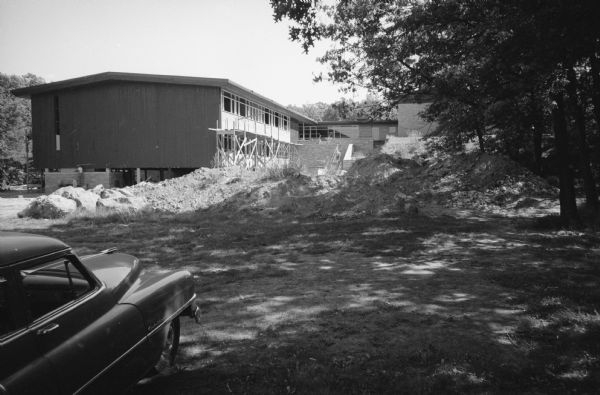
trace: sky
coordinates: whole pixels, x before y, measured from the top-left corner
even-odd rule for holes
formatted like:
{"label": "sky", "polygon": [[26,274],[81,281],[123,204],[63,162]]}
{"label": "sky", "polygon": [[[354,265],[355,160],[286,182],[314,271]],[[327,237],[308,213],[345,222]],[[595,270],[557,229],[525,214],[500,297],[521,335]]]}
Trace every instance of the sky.
{"label": "sky", "polygon": [[[268,0],[0,0],[0,73],[21,75],[32,72],[50,82],[108,71],[226,78],[285,105],[335,101],[343,96],[331,83],[313,83],[313,75],[327,69],[315,60],[327,49],[324,43],[305,55],[299,43],[289,41],[287,23],[275,23]],[[364,98],[358,95],[348,97],[358,101]]]}

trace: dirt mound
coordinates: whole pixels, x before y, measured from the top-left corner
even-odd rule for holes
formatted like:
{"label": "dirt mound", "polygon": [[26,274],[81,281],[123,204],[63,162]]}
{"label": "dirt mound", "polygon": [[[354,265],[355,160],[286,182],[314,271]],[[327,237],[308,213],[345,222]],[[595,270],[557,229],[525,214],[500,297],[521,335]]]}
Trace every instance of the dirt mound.
{"label": "dirt mound", "polygon": [[156,210],[168,212],[179,212],[192,211],[208,207],[219,203],[233,195],[249,188],[255,180],[255,176],[252,172],[235,169],[215,169],[201,168],[184,176],[156,183],[144,182],[128,188],[134,195],[144,197],[147,201],[150,208]]}
{"label": "dirt mound", "polygon": [[474,208],[491,211],[509,208],[515,210],[535,208],[544,204],[543,198],[556,197],[557,191],[546,182],[507,158],[495,155],[470,153],[452,156],[448,155],[431,158],[404,159],[386,154],[373,155],[356,161],[344,176],[324,176],[310,178],[290,169],[277,169],[254,171],[237,168],[217,169],[201,168],[187,175],[157,183],[143,182],[134,186],[118,189],[99,189],[98,210],[134,212],[147,209],[165,212],[178,213],[205,209],[226,210],[232,212],[247,210],[295,213],[301,215],[340,216],[402,212],[414,214],[426,205],[460,208]]}
{"label": "dirt mound", "polygon": [[[556,197],[557,191],[544,180],[508,158],[497,155],[470,153],[459,155],[447,155],[420,161],[398,158],[385,154],[371,156],[356,162],[347,172],[342,193],[332,199],[336,202],[332,208],[341,207],[354,211],[379,212],[394,209],[413,210],[412,206],[432,203],[446,207],[465,208],[476,208],[491,211],[507,208],[518,208],[529,207],[545,198]],[[523,199],[528,199],[527,204],[523,203]]]}
{"label": "dirt mound", "polygon": [[160,211],[177,213],[209,208],[226,209],[230,211],[245,210],[261,210],[271,208],[282,208],[289,209],[292,200],[312,196],[317,196],[334,187],[335,182],[317,181],[293,171],[271,170],[254,171],[237,168],[217,169],[201,168],[185,176],[164,181],[157,184],[144,182],[132,187],[126,188],[133,194],[144,198],[148,203],[148,208]]}
{"label": "dirt mound", "polygon": [[471,153],[441,157],[434,160],[428,167],[428,173],[434,178],[438,178],[443,182],[459,182],[453,187],[458,190],[465,190],[488,191],[498,188],[504,188],[504,192],[518,194],[526,193],[543,194],[554,193],[554,189],[544,180],[505,156],[482,153]]}
{"label": "dirt mound", "polygon": [[476,208],[491,211],[508,208],[515,209],[534,206],[549,196],[555,196],[556,190],[545,181],[507,158],[495,155],[470,153],[462,155],[448,155],[427,159],[404,159],[385,154],[373,155],[355,162],[343,177],[335,176],[323,176],[311,178],[292,171],[253,171],[236,168],[220,169],[199,169],[185,176],[157,183],[144,183],[120,190],[145,199],[151,209],[167,212],[183,212],[209,208],[234,212],[242,210],[265,210],[273,212],[292,212],[299,215],[344,216],[396,212],[417,213],[420,207],[433,204],[444,207],[465,208]]}

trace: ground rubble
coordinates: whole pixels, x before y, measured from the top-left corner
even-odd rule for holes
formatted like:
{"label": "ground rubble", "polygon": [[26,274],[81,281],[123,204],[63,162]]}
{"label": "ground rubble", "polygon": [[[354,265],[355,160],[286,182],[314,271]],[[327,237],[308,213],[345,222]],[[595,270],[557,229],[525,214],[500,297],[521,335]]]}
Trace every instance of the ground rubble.
{"label": "ground rubble", "polygon": [[238,168],[216,169],[202,168],[184,176],[156,183],[144,182],[131,187],[106,189],[101,186],[86,191],[82,188],[64,187],[47,196],[41,196],[30,203],[26,209],[19,213],[19,217],[55,218],[74,213],[133,213],[145,210],[173,213],[180,213],[208,209],[235,211],[246,210],[273,212],[292,212],[300,215],[341,216],[395,212],[418,213],[420,208],[433,205],[448,208],[467,208],[508,215],[526,210],[541,210],[545,212],[555,204],[557,190],[546,181],[507,158],[499,155],[471,153],[458,155],[423,156],[407,159],[388,154],[377,154],[358,160],[343,174],[308,177],[293,169],[276,169],[255,171]]}

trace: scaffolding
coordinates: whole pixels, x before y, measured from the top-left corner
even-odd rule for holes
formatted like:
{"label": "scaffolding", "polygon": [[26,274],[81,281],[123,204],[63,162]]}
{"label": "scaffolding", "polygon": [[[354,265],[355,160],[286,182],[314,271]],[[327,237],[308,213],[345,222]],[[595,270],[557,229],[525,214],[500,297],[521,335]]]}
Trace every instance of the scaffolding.
{"label": "scaffolding", "polygon": [[216,151],[214,161],[214,167],[239,167],[247,169],[251,169],[273,167],[283,167],[287,165],[292,161],[297,159],[297,144],[289,142],[283,142],[271,136],[256,134],[239,128],[240,123],[238,119],[238,122],[234,122],[233,128],[229,129],[208,128],[216,133]]}

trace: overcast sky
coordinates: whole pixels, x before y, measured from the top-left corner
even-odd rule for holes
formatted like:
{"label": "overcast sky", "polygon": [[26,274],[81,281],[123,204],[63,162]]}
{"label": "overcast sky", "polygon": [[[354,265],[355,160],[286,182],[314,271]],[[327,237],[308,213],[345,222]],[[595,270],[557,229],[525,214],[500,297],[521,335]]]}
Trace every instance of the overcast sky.
{"label": "overcast sky", "polygon": [[[319,101],[332,102],[342,96],[330,83],[312,83],[313,75],[324,69],[315,59],[324,52],[324,45],[306,55],[299,44],[288,41],[287,24],[274,22],[268,0],[0,0],[0,72],[8,74],[20,74],[32,73],[43,77],[49,82],[107,71],[129,72],[227,78],[285,105],[311,103]],[[364,98],[356,95],[355,100]]]}

